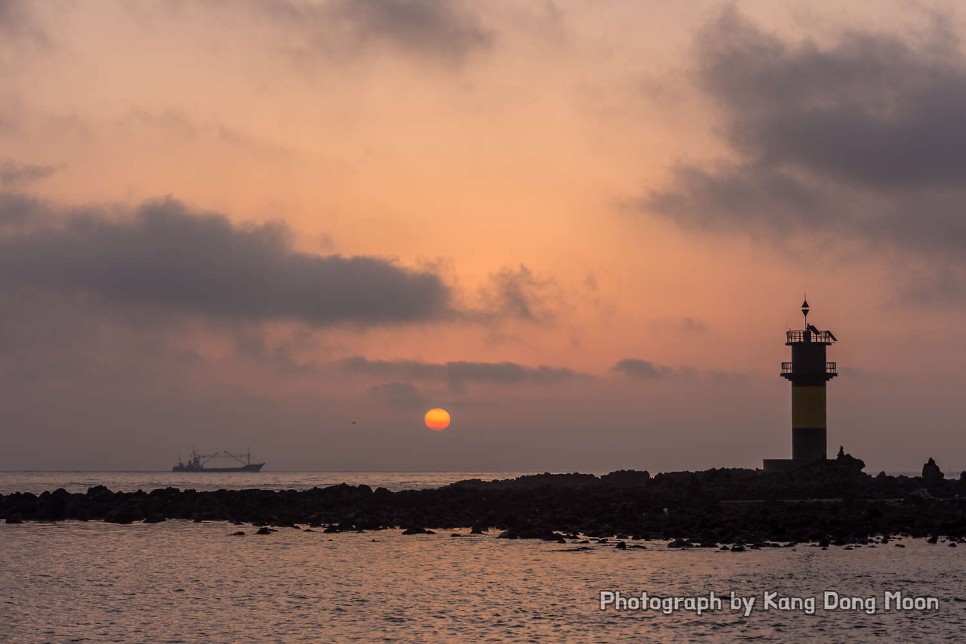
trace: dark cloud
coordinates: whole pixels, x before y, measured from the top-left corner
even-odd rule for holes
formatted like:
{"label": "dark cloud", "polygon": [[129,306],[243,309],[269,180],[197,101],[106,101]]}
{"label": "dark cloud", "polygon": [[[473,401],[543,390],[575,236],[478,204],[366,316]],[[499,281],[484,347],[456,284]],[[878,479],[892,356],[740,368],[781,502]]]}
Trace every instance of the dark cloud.
{"label": "dark cloud", "polygon": [[660,379],[668,376],[674,373],[674,369],[670,367],[659,365],[647,360],[627,358],[619,361],[611,368],[611,371],[633,378],[644,379]]}
{"label": "dark cloud", "polygon": [[6,233],[10,234],[18,230],[29,229],[36,225],[36,222],[49,216],[49,211],[45,204],[33,197],[22,194],[0,192],[0,234]]}
{"label": "dark cloud", "polygon": [[490,276],[490,282],[481,292],[486,316],[509,317],[527,321],[544,322],[551,320],[563,295],[553,279],[537,277],[527,266],[522,264],[516,268],[505,268]]}
{"label": "dark cloud", "polygon": [[385,403],[391,406],[406,409],[418,409],[423,407],[428,403],[422,395],[417,387],[407,383],[391,382],[370,387],[368,391],[369,396],[376,401]]}
{"label": "dark cloud", "polygon": [[9,187],[19,187],[47,177],[59,169],[55,166],[19,163],[12,160],[8,159],[0,161],[0,186]]}
{"label": "dark cloud", "polygon": [[[285,51],[296,53],[303,62],[318,56],[345,58],[349,56],[356,56],[374,49],[382,49],[435,61],[444,64],[460,64],[474,53],[490,48],[494,36],[481,23],[474,3],[458,0],[326,0],[319,2],[303,0],[250,0],[245,3],[221,0],[209,0],[206,4],[238,15],[240,9],[245,8],[262,23],[266,21],[282,29],[285,35]],[[192,9],[199,3],[174,1],[171,5]]]}
{"label": "dark cloud", "polygon": [[[58,225],[43,223],[34,228],[19,228],[0,237],[0,280],[7,289],[23,288],[42,289],[82,295],[117,305],[140,305],[171,312],[236,320],[295,320],[318,326],[346,323],[366,325],[404,323],[444,317],[450,313],[450,290],[435,273],[405,269],[386,259],[371,257],[318,256],[292,250],[289,230],[280,224],[239,227],[222,215],[193,212],[177,201],[169,199],[143,205],[132,213],[109,216],[103,212],[71,213]],[[10,198],[0,203],[4,219],[30,218],[37,203],[28,199]]]}
{"label": "dark cloud", "polygon": [[764,31],[729,6],[699,34],[695,44],[696,84],[720,108],[724,133],[731,150],[731,161],[677,166],[668,187],[650,192],[632,207],[664,215],[684,226],[698,229],[738,231],[755,236],[810,236],[824,243],[840,240],[886,245],[922,255],[941,252],[945,261],[961,262],[966,255],[966,215],[961,206],[966,196],[966,63],[951,32],[933,28],[924,38],[859,30],[842,31],[830,39],[790,41]]}
{"label": "dark cloud", "polygon": [[718,164],[711,168],[689,165],[680,165],[673,169],[673,183],[670,189],[653,191],[643,199],[634,202],[631,207],[652,210],[671,217],[681,225],[699,230],[741,229],[771,233],[786,233],[810,225],[830,223],[834,212],[834,200],[822,189],[779,169],[759,163],[749,164]]}
{"label": "dark cloud", "polygon": [[749,374],[731,371],[713,370],[700,370],[690,365],[683,365],[674,367],[658,364],[648,360],[632,358],[625,358],[614,364],[611,368],[612,372],[634,379],[649,380],[661,380],[670,378],[685,379],[700,379],[718,381],[745,380],[749,378]]}
{"label": "dark cloud", "polygon": [[44,41],[44,36],[33,10],[35,4],[27,0],[0,0],[0,37],[6,41],[21,39],[36,41]]}
{"label": "dark cloud", "polygon": [[469,383],[508,385],[529,383],[536,384],[558,384],[591,377],[566,368],[557,368],[544,365],[529,367],[510,362],[497,362],[493,363],[460,361],[441,363],[430,363],[406,360],[394,361],[374,361],[358,356],[345,359],[339,364],[344,373],[433,382],[442,382],[454,388],[460,388]]}
{"label": "dark cloud", "polygon": [[399,49],[432,56],[441,56],[462,59],[474,51],[490,46],[491,36],[481,25],[465,4],[451,0],[334,0],[326,5],[327,13],[346,26],[360,43],[364,44],[370,40],[383,41]]}
{"label": "dark cloud", "polygon": [[966,111],[966,68],[949,32],[934,31],[927,43],[916,43],[878,32],[845,31],[834,44],[823,46],[811,40],[791,44],[762,31],[730,7],[699,36],[697,51],[699,84],[727,111],[729,139],[737,150],[768,164],[794,166],[831,180],[881,190],[893,190],[919,186],[966,186],[966,125],[960,116]]}

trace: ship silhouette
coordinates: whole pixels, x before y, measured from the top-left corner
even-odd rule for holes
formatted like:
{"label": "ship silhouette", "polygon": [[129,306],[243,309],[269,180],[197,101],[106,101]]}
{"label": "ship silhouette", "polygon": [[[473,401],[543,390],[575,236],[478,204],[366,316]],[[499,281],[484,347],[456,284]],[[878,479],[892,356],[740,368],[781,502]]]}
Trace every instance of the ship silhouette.
{"label": "ship silhouette", "polygon": [[[193,449],[187,463],[183,463],[179,454],[179,463],[171,469],[175,472],[211,472],[215,473],[236,472],[259,472],[265,463],[253,463],[249,452],[242,454],[236,454],[226,450],[209,454],[200,454]],[[232,458],[239,462],[240,466],[220,467],[208,467],[207,463],[216,458]]]}

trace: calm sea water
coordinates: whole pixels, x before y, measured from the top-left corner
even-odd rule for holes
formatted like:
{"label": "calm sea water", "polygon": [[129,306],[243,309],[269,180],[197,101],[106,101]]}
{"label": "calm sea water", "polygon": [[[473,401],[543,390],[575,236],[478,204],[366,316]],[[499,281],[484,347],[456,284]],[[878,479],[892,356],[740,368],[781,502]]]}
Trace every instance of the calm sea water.
{"label": "calm sea water", "polygon": [[[632,542],[647,549],[616,550],[612,544],[566,545],[544,542],[499,540],[494,535],[451,537],[448,530],[434,535],[403,536],[399,530],[330,535],[287,528],[261,537],[248,525],[242,538],[229,534],[240,528],[225,523],[170,521],[156,525],[67,522],[0,525],[0,641],[22,642],[461,641],[706,641],[777,640],[852,641],[959,641],[966,626],[966,548],[906,539],[900,549],[891,544],[850,549],[803,546],[736,553],[711,550],[669,551],[663,542]],[[0,490],[85,489],[94,484],[129,490],[171,486],[201,489],[253,487],[298,489],[344,482],[394,489],[431,487],[466,478],[508,478],[517,472],[450,473],[276,473],[194,476],[170,473],[1,473]],[[706,596],[712,591],[726,599],[722,609],[705,613],[599,610],[600,591],[664,597]],[[884,610],[884,592],[937,597],[939,611]],[[824,610],[823,592],[876,599],[874,615],[858,610]],[[765,592],[816,601],[816,611],[762,609]],[[747,618],[726,600],[732,591],[740,597],[754,597],[757,603]]]}
{"label": "calm sea water", "polygon": [[[662,542],[643,542],[647,549],[617,550],[611,545],[594,544],[590,550],[574,552],[572,544],[500,540],[491,535],[452,538],[449,532],[405,537],[398,530],[330,535],[287,528],[266,536],[229,536],[237,527],[225,524],[170,521],[158,525],[63,522],[0,525],[0,641],[55,642],[473,641],[584,641],[591,642],[696,640],[718,642],[746,640],[887,641],[959,641],[966,628],[966,549],[909,540],[902,549],[889,545],[851,550],[802,546],[741,553],[667,550]],[[765,592],[820,600],[816,613],[754,609],[748,617],[728,608],[703,614],[599,610],[600,590],[667,596],[726,594],[756,597],[760,607]],[[938,597],[939,611],[884,611],[881,604],[886,590]],[[878,612],[823,610],[820,598],[827,589],[844,595],[878,598]]]}

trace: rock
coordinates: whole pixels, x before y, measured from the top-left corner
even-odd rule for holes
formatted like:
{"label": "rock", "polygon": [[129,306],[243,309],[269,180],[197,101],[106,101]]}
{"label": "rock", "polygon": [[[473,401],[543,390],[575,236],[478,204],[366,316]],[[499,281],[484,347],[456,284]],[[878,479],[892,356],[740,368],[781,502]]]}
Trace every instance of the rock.
{"label": "rock", "polygon": [[922,481],[928,485],[934,485],[943,483],[945,478],[943,473],[935,462],[933,458],[930,457],[922,469]]}
{"label": "rock", "polygon": [[678,538],[673,540],[667,544],[667,548],[677,548],[684,549],[693,547],[693,544],[689,541],[685,539]]}
{"label": "rock", "polygon": [[143,523],[151,524],[163,522],[166,520],[163,514],[156,512],[149,514],[143,519]]}
{"label": "rock", "polygon": [[855,458],[850,454],[844,452],[844,447],[840,446],[835,463],[837,467],[843,470],[860,473],[865,468],[865,463],[860,459]]}
{"label": "rock", "polygon": [[17,513],[7,517],[5,522],[8,524],[22,524],[23,520],[22,515]]}
{"label": "rock", "polygon": [[626,488],[633,487],[644,487],[651,481],[651,475],[646,471],[618,470],[605,475],[600,478],[601,482],[609,486]]}
{"label": "rock", "polygon": [[948,545],[948,547],[953,547],[953,548],[957,547],[957,543],[954,541],[950,541]]}
{"label": "rock", "polygon": [[933,497],[926,488],[922,487],[918,489],[913,491],[906,495],[906,501],[929,501]]}
{"label": "rock", "polygon": [[435,534],[435,532],[426,529],[421,527],[409,527],[401,533],[404,535],[431,534]]}
{"label": "rock", "polygon": [[627,544],[623,541],[619,541],[615,544],[615,548],[623,550],[627,549]]}
{"label": "rock", "polygon": [[267,535],[272,533],[276,531],[266,526],[263,526],[258,529],[255,534],[258,535]]}
{"label": "rock", "polygon": [[721,551],[729,551],[730,549],[727,545],[723,545],[718,549]]}
{"label": "rock", "polygon": [[104,522],[120,524],[130,524],[137,520],[143,520],[144,516],[139,509],[129,506],[118,507],[111,509],[104,518]]}
{"label": "rock", "polygon": [[452,533],[450,536],[454,538],[462,537],[465,536],[459,533]]}
{"label": "rock", "polygon": [[488,532],[488,527],[484,526],[478,524],[473,526],[471,530],[471,534],[483,534]]}
{"label": "rock", "polygon": [[501,533],[497,538],[512,539],[538,539],[563,543],[567,542],[562,535],[558,534],[547,528],[542,526],[527,526],[517,529],[510,529]]}
{"label": "rock", "polygon": [[243,531],[238,531],[231,533],[230,537],[231,536],[244,536],[247,534]]}
{"label": "rock", "polygon": [[938,541],[938,536],[936,535],[932,535],[927,539],[927,543],[932,544],[936,544]]}
{"label": "rock", "polygon": [[731,552],[745,552],[746,548],[742,545],[735,545],[731,547]]}
{"label": "rock", "polygon": [[827,548],[830,544],[831,543],[829,538],[828,537],[824,537],[819,540],[818,545],[819,547],[823,548]]}

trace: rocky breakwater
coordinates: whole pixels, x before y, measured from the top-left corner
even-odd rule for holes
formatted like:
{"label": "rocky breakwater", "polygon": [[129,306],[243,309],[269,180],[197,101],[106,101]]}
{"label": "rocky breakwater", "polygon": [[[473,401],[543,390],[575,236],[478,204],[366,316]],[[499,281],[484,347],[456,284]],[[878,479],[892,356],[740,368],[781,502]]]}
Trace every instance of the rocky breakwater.
{"label": "rocky breakwater", "polygon": [[432,490],[393,491],[344,484],[302,491],[224,490],[205,492],[167,488],[144,492],[114,492],[100,485],[75,495],[60,489],[38,495],[23,493],[0,495],[0,518],[11,524],[26,521],[97,520],[119,523],[159,522],[171,519],[244,523],[259,526],[324,528],[328,533],[401,527],[414,535],[432,529],[473,528],[476,533],[495,528],[503,537],[560,540],[565,537],[675,540],[684,547],[728,543],[802,542],[863,543],[875,535],[906,534],[919,537],[944,537],[956,540],[966,537],[966,478],[946,479],[931,458],[919,477],[870,476],[862,472],[863,462],[841,453],[839,458],[811,465],[794,472],[774,474],[756,470],[726,469],[658,474],[624,470],[601,476],[578,474],[541,474],[500,481],[467,480]]}

